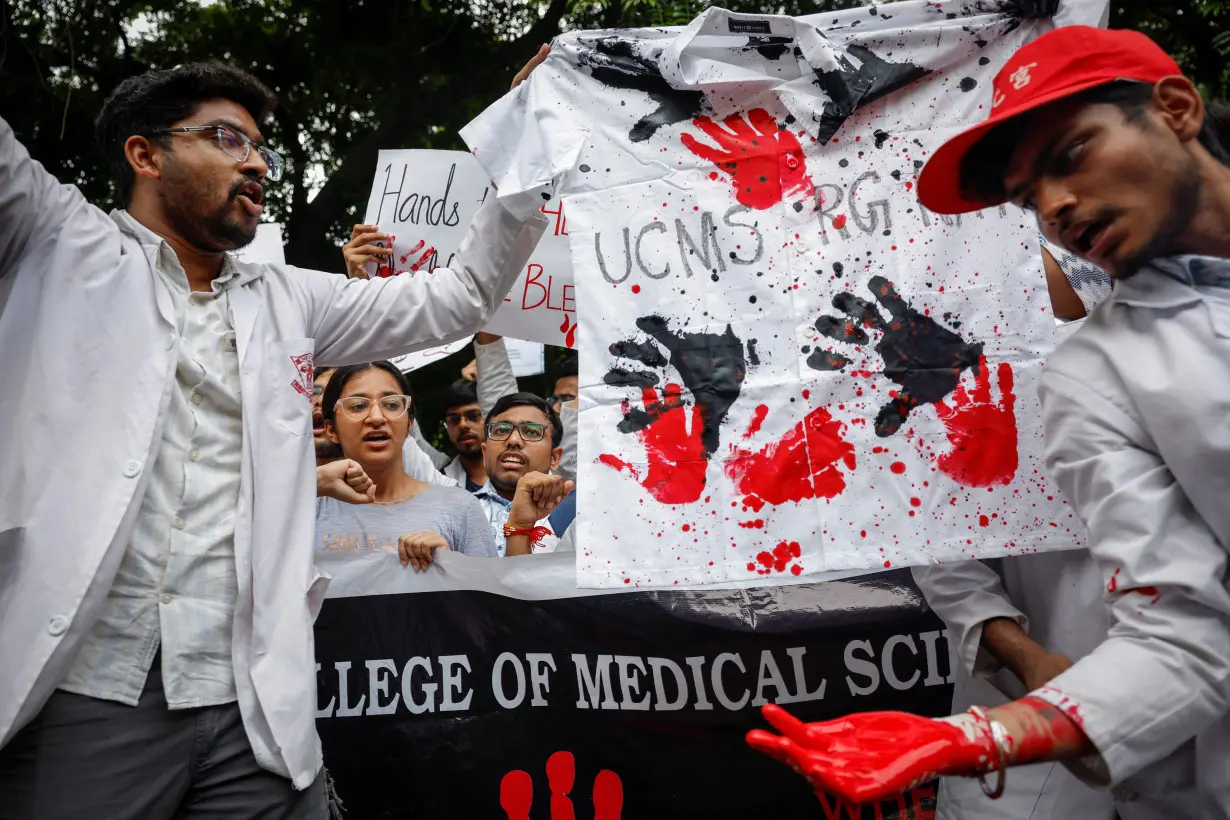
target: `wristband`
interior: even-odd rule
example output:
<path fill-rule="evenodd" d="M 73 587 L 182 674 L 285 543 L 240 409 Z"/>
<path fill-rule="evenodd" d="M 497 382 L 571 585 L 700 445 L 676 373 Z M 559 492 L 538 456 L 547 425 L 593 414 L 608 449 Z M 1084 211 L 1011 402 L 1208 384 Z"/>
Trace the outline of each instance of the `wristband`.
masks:
<path fill-rule="evenodd" d="M 542 541 L 545 536 L 552 533 L 550 528 L 543 526 L 537 526 L 530 528 L 518 528 L 506 522 L 503 526 L 503 530 L 505 538 L 513 536 L 525 536 L 529 538 L 532 547 L 536 547 L 540 546 Z"/>

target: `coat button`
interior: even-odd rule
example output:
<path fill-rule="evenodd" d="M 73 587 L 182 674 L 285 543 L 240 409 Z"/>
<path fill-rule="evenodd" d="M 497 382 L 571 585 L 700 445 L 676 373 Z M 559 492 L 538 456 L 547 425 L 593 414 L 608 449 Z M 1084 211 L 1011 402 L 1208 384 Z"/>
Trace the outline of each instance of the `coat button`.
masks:
<path fill-rule="evenodd" d="M 52 617 L 49 621 L 48 626 L 48 632 L 53 636 L 60 636 L 65 632 L 68 626 L 68 620 L 62 616 L 57 615 Z"/>
<path fill-rule="evenodd" d="M 142 467 L 141 463 L 135 460 L 130 460 L 124 465 L 123 472 L 123 476 L 130 478 L 136 477 L 141 471 Z"/>

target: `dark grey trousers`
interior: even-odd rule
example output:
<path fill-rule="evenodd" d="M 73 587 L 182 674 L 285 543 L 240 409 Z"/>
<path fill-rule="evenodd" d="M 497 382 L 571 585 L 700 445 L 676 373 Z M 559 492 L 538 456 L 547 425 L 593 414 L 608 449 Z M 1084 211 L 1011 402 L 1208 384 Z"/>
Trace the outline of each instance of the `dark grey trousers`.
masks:
<path fill-rule="evenodd" d="M 294 791 L 289 780 L 260 768 L 245 733 L 237 704 L 181 710 L 168 710 L 159 665 L 155 662 L 137 707 L 56 691 L 36 718 L 0 750 L 0 820 L 256 820 L 328 820 L 328 809 L 323 774 L 306 791 Z"/>

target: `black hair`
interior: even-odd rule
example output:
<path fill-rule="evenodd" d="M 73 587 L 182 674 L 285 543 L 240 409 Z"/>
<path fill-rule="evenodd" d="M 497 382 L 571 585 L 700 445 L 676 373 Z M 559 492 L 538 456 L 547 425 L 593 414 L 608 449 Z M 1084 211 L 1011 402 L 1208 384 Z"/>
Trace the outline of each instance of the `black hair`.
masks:
<path fill-rule="evenodd" d="M 406 375 L 399 370 L 391 361 L 381 360 L 360 364 L 343 366 L 336 369 L 322 395 L 321 411 L 324 418 L 332 422 L 335 421 L 335 408 L 348 381 L 358 374 L 371 369 L 380 369 L 392 375 L 403 394 L 411 397 L 411 403 L 407 415 L 413 417 L 415 404 L 410 383 Z"/>
<path fill-rule="evenodd" d="M 1011 119 L 993 128 L 966 153 L 959 171 L 959 186 L 963 197 L 976 202 L 996 202 L 1004 199 L 1003 174 L 1006 165 L 1016 151 L 1025 132 L 1025 119 L 1046 110 L 1046 106 L 1025 116 Z M 1110 104 L 1119 107 L 1128 123 L 1136 123 L 1142 120 L 1153 97 L 1154 85 L 1148 82 L 1117 80 L 1084 91 L 1065 99 L 1088 104 Z M 1199 143 L 1223 164 L 1230 165 L 1230 105 L 1220 101 L 1206 103 L 1205 119 L 1198 137 Z"/>
<path fill-rule="evenodd" d="M 544 399 L 534 394 L 526 392 L 519 392 L 506 395 L 499 399 L 488 414 L 485 420 L 485 424 L 490 424 L 493 419 L 514 407 L 525 406 L 537 409 L 543 413 L 548 420 L 551 430 L 552 448 L 561 446 L 563 434 L 563 428 L 559 416 Z"/>
<path fill-rule="evenodd" d="M 329 371 L 335 370 L 335 367 L 327 366 L 320 366 L 315 368 L 314 373 L 314 379 L 320 379 L 321 375 Z"/>
<path fill-rule="evenodd" d="M 476 382 L 466 379 L 458 379 L 445 390 L 442 400 L 442 407 L 445 409 L 459 407 L 478 403 L 478 399 Z"/>
<path fill-rule="evenodd" d="M 135 174 L 125 155 L 124 145 L 130 136 L 145 135 L 163 147 L 170 147 L 169 136 L 155 134 L 194 114 L 201 103 L 215 99 L 225 99 L 242 105 L 258 124 L 265 120 L 277 105 L 277 97 L 272 91 L 248 72 L 219 61 L 213 60 L 182 65 L 172 69 L 151 71 L 124 80 L 107 97 L 95 122 L 95 135 L 110 168 L 122 202 L 130 202 Z"/>
<path fill-rule="evenodd" d="M 557 380 L 562 378 L 571 377 L 577 377 L 579 374 L 578 360 L 577 356 L 573 355 L 563 359 L 558 372 Z"/>

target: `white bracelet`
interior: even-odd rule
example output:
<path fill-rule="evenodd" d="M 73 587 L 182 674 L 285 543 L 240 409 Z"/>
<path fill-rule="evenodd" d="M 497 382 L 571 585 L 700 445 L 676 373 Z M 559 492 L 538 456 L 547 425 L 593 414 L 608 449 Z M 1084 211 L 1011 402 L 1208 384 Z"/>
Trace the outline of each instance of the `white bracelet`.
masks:
<path fill-rule="evenodd" d="M 999 799 L 1005 790 L 1006 772 L 1008 761 L 1008 736 L 1005 727 L 1000 723 L 992 718 L 984 708 L 977 706 L 972 706 L 968 712 L 986 723 L 996 752 L 996 768 L 997 774 L 996 783 L 993 789 L 988 787 L 985 777 L 985 773 L 979 773 L 978 778 L 983 792 L 989 799 Z"/>

